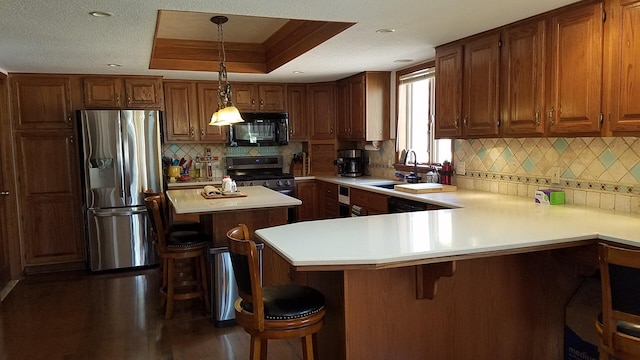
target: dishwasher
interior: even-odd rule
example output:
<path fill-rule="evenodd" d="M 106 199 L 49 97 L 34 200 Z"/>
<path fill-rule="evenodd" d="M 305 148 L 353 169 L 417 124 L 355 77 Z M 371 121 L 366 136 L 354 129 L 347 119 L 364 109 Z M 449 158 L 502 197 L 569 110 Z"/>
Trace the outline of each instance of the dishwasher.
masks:
<path fill-rule="evenodd" d="M 417 211 L 423 211 L 429 209 L 429 204 L 413 200 L 390 196 L 388 200 L 388 209 L 389 213 L 399 213 Z"/>
<path fill-rule="evenodd" d="M 234 304 L 239 297 L 236 281 L 234 275 L 230 254 L 227 247 L 213 247 L 208 249 L 207 258 L 210 268 L 210 272 L 211 279 L 209 283 L 210 291 L 210 297 L 211 315 L 214 326 L 219 327 L 231 326 L 236 324 Z M 256 243 L 260 264 L 260 280 L 262 283 L 262 251 L 264 244 L 260 243 Z"/>

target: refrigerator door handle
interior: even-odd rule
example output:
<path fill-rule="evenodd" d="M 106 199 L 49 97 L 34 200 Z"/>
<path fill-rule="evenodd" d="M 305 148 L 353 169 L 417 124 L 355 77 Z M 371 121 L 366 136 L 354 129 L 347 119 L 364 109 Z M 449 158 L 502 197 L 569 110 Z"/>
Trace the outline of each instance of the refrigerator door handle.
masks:
<path fill-rule="evenodd" d="M 125 216 L 129 216 L 133 215 L 146 214 L 148 210 L 145 209 L 141 210 L 126 211 L 120 212 L 98 212 L 94 210 L 93 212 L 93 216 L 98 217 L 104 217 Z"/>
<path fill-rule="evenodd" d="M 127 182 L 125 171 L 125 153 L 126 149 L 125 148 L 125 140 L 123 136 L 122 123 L 122 113 L 120 113 L 118 117 L 118 128 L 120 131 L 119 136 L 119 140 L 120 148 L 119 146 L 120 154 L 120 160 L 119 162 L 121 174 L 120 178 L 121 186 L 121 198 L 123 203 L 127 205 L 126 184 L 126 180 Z"/>

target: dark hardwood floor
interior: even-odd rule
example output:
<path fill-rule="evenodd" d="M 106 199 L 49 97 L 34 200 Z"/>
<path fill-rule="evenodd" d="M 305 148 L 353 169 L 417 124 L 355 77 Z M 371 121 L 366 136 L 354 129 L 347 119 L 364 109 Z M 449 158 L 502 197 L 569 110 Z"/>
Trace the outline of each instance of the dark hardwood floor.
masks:
<path fill-rule="evenodd" d="M 194 359 L 238 360 L 249 359 L 249 337 L 241 327 L 215 328 L 200 301 L 177 302 L 173 318 L 165 321 L 159 308 L 158 281 L 157 269 L 146 269 L 131 272 L 94 275 L 82 272 L 32 276 L 19 282 L 0 305 L 0 359 L 14 360 L 57 359 L 73 360 L 78 359 Z M 301 359 L 301 346 L 299 340 L 279 341 L 269 341 L 269 360 Z"/>

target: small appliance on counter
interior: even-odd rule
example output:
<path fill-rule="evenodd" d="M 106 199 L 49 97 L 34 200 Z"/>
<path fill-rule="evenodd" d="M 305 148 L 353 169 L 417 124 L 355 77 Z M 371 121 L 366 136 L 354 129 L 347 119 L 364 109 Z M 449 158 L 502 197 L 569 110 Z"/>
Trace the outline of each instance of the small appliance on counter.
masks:
<path fill-rule="evenodd" d="M 344 150 L 338 150 L 338 159 L 334 161 L 334 164 L 338 166 L 338 175 L 345 177 L 358 177 L 364 175 L 364 166 L 365 162 L 364 157 L 364 151 L 361 149 L 346 149 Z"/>

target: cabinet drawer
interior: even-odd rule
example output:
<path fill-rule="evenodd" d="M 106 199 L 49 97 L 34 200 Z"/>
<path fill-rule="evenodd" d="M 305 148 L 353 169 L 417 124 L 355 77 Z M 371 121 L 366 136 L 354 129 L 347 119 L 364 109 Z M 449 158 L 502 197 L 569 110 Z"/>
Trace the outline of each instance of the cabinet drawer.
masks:
<path fill-rule="evenodd" d="M 375 193 L 358 189 L 351 188 L 350 193 L 350 201 L 351 205 L 356 205 L 368 209 L 369 214 L 388 213 L 388 196 Z"/>
<path fill-rule="evenodd" d="M 338 185 L 324 182 L 320 182 L 321 185 L 320 188 L 322 196 L 328 197 L 329 198 L 333 198 L 337 200 L 338 194 Z"/>

